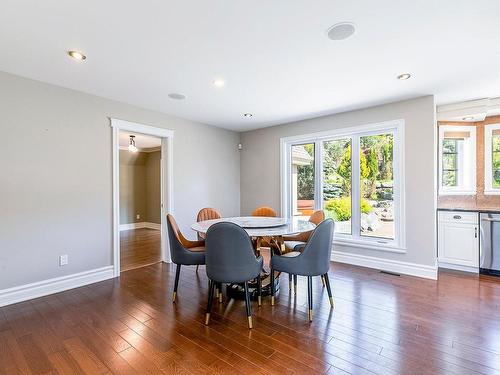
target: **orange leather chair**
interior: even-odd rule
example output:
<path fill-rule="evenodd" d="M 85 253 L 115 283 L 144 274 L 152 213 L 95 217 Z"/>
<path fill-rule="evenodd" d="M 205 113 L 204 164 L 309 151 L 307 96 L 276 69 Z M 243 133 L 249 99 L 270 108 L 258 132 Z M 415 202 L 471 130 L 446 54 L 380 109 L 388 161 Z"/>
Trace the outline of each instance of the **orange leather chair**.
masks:
<path fill-rule="evenodd" d="M 252 212 L 252 216 L 267 217 L 277 217 L 277 213 L 271 208 L 266 206 L 263 206 L 256 209 Z"/>
<path fill-rule="evenodd" d="M 202 209 L 198 213 L 196 221 L 198 222 L 208 220 L 216 219 L 220 219 L 221 217 L 220 213 L 216 210 L 216 209 L 207 207 Z M 206 237 L 202 234 L 198 233 L 198 240 L 202 240 Z"/>
<path fill-rule="evenodd" d="M 277 217 L 277 213 L 271 208 L 267 206 L 261 206 L 263 207 L 259 207 L 252 212 L 252 216 L 261 217 Z M 266 238 L 263 238 L 261 243 L 260 246 L 263 247 L 270 247 L 270 238 L 264 237 Z M 255 242 L 253 246 L 257 246 Z"/>
<path fill-rule="evenodd" d="M 286 251 L 297 251 L 295 247 L 303 247 L 308 240 L 313 231 L 307 231 L 309 232 L 304 232 L 297 235 L 289 236 L 284 236 L 285 245 Z M 310 217 L 308 221 L 316 225 L 320 223 L 325 220 L 325 215 L 323 210 L 316 210 Z"/>

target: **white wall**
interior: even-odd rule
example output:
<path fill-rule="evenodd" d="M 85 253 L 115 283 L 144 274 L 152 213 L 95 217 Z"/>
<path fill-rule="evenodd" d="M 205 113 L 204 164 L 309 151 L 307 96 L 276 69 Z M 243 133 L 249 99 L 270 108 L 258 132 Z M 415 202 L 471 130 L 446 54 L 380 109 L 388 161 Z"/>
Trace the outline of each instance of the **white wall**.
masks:
<path fill-rule="evenodd" d="M 435 142 L 436 134 L 434 98 L 430 95 L 420 98 L 349 112 L 291 123 L 242 133 L 241 140 L 243 147 L 241 158 L 241 210 L 243 215 L 248 214 L 257 206 L 268 205 L 279 211 L 280 207 L 280 138 L 285 137 L 397 119 L 405 119 L 405 154 L 406 192 L 406 231 L 407 253 L 401 254 L 349 247 L 336 246 L 333 250 L 342 252 L 423 265 L 434 267 L 436 262 L 436 210 L 436 187 Z"/>
<path fill-rule="evenodd" d="M 0 290 L 16 286 L 111 265 L 112 259 L 112 136 L 109 117 L 112 117 L 174 130 L 174 209 L 182 230 L 194 238 L 189 226 L 195 219 L 198 210 L 205 206 L 217 207 L 224 216 L 238 215 L 240 211 L 240 162 L 237 147 L 240 137 L 238 133 L 181 119 L 160 113 L 7 74 L 0 72 L 0 131 L 2 142 L 0 150 Z M 69 254 L 69 265 L 58 267 L 59 254 Z"/>

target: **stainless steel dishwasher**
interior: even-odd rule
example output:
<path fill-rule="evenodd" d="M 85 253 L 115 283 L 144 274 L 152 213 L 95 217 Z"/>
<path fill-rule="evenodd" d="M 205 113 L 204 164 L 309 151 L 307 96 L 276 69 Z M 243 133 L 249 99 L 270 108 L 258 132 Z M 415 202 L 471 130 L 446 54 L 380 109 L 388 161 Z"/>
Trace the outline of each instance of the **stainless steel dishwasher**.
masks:
<path fill-rule="evenodd" d="M 490 213 L 480 213 L 480 257 L 479 261 L 480 267 L 480 273 L 500 276 L 500 214 Z"/>

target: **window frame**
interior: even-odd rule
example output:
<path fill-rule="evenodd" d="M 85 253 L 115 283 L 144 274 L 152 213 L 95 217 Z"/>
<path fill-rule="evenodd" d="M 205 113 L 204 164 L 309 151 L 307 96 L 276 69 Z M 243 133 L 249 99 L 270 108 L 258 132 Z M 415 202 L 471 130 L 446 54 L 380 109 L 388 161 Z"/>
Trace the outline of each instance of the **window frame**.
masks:
<path fill-rule="evenodd" d="M 438 150 L 438 187 L 439 195 L 476 195 L 476 127 L 474 126 L 446 125 L 439 125 Z M 463 132 L 465 131 L 470 132 L 470 139 L 467 146 L 464 141 L 464 145 L 462 151 L 462 156 L 457 150 L 457 184 L 458 182 L 460 172 L 463 176 L 466 172 L 470 175 L 470 186 L 462 184 L 457 186 L 443 186 L 443 143 L 445 132 Z M 467 171 L 463 165 L 464 160 L 469 160 L 469 170 Z M 470 157 L 466 157 L 465 153 L 470 153 Z M 470 148 L 466 151 L 466 147 Z"/>
<path fill-rule="evenodd" d="M 485 180 L 484 193 L 486 195 L 500 195 L 500 188 L 494 188 L 493 186 L 492 171 L 493 167 L 492 160 L 492 146 L 493 130 L 500 130 L 500 123 L 495 123 L 493 124 L 488 124 L 484 126 L 484 137 L 485 141 L 484 148 L 484 161 L 485 159 L 484 168 L 484 182 Z"/>
<path fill-rule="evenodd" d="M 378 250 L 401 253 L 406 253 L 406 227 L 405 204 L 404 146 L 405 137 L 404 132 L 404 119 L 399 119 L 377 123 L 345 127 L 326 131 L 281 138 L 280 143 L 280 162 L 281 212 L 283 217 L 291 218 L 292 214 L 291 181 L 292 177 L 291 170 L 291 150 L 293 145 L 308 143 L 315 143 L 315 169 L 320 172 L 315 174 L 315 209 L 322 209 L 323 201 L 323 159 L 322 155 L 323 149 L 323 142 L 338 139 L 351 138 L 351 162 L 352 168 L 351 199 L 352 205 L 351 234 L 335 233 L 334 240 L 335 244 Z M 380 238 L 361 235 L 360 226 L 360 168 L 359 163 L 360 137 L 392 133 L 394 138 L 393 157 L 394 188 L 393 192 L 394 200 L 394 239 Z"/>

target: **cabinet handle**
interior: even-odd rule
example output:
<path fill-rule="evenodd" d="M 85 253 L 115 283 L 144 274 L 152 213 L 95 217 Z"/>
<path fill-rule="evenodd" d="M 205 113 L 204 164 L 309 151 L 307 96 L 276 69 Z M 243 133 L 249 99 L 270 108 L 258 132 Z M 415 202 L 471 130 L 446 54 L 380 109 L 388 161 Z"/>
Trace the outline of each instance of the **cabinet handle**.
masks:
<path fill-rule="evenodd" d="M 458 220 L 462 218 L 461 217 L 460 215 L 454 215 L 453 218 Z"/>
<path fill-rule="evenodd" d="M 477 231 L 477 227 L 475 227 L 475 237 L 476 239 L 478 234 Z"/>

